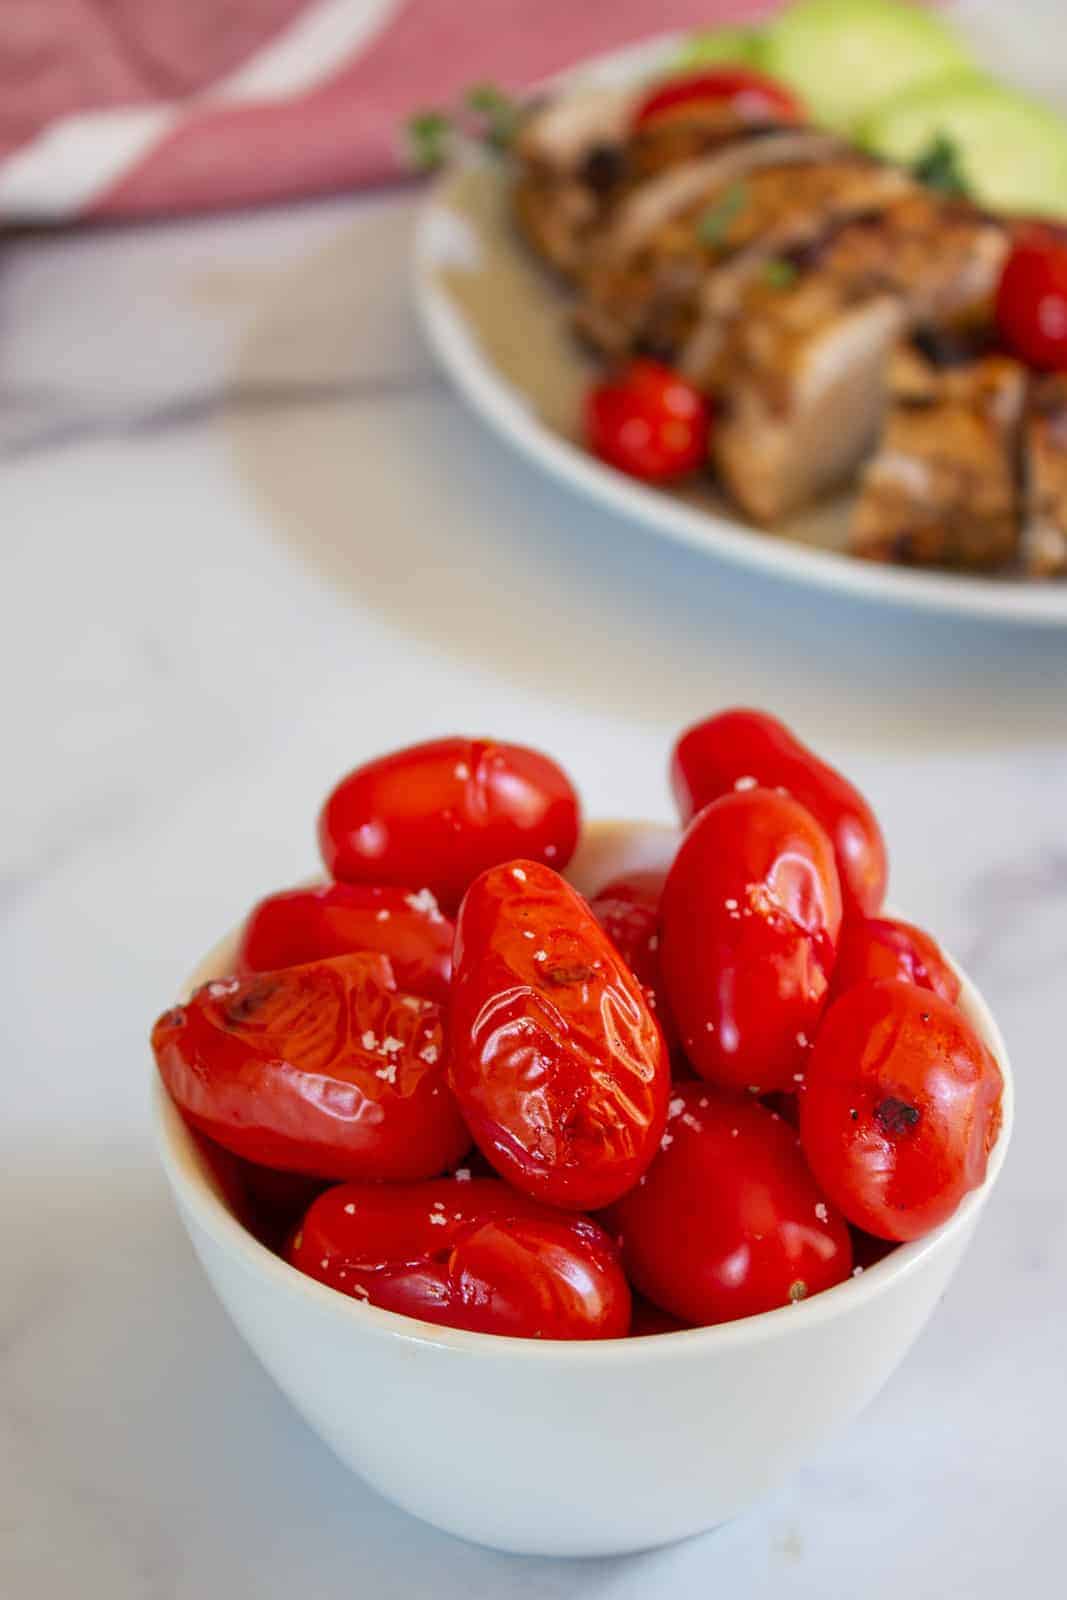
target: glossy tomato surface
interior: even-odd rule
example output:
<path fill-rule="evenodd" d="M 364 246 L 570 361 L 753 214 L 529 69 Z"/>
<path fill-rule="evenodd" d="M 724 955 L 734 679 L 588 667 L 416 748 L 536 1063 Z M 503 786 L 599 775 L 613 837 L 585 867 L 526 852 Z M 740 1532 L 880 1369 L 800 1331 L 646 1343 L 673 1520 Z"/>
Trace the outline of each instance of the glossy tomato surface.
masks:
<path fill-rule="evenodd" d="M 707 806 L 690 826 L 668 875 L 661 907 L 661 952 L 667 996 L 688 1059 L 704 1079 L 726 1088 L 765 1090 L 795 1090 L 827 996 L 841 920 L 841 899 L 833 852 L 826 835 L 803 806 L 775 791 L 756 788 L 731 793 Z"/>
<path fill-rule="evenodd" d="M 756 123 L 802 121 L 804 116 L 802 104 L 796 95 L 780 81 L 758 71 L 741 66 L 723 65 L 674 77 L 654 88 L 639 104 L 633 116 L 633 127 L 641 128 L 668 115 L 698 110 L 703 106 L 728 106 L 741 120 Z"/>
<path fill-rule="evenodd" d="M 456 737 L 428 742 L 392 753 L 356 769 L 338 784 L 323 806 L 318 834 L 325 865 L 335 878 L 348 882 L 401 884 L 414 890 L 428 890 L 451 915 L 474 877 L 496 863 L 522 855 L 563 869 L 574 851 L 579 831 L 579 800 L 568 778 L 549 757 L 518 745 Z"/>
<path fill-rule="evenodd" d="M 313 1203 L 290 1246 L 287 1258 L 299 1269 L 342 1292 L 394 1312 L 476 1332 L 558 1340 L 623 1337 L 630 1322 L 630 1296 L 613 1241 L 595 1221 L 550 1210 L 495 1179 L 442 1179 L 418 1184 L 388 1185 L 346 1184 L 332 1188 Z"/>
<path fill-rule="evenodd" d="M 1043 370 L 1067 370 L 1067 243 L 1049 233 L 1036 229 L 1021 237 L 1010 253 L 1003 271 L 996 298 L 996 320 L 1001 339 L 1012 353 L 1027 364 Z"/>
<path fill-rule="evenodd" d="M 583 1210 L 604 1206 L 632 1185 L 651 1161 L 663 1129 L 669 1086 L 669 1064 L 664 1040 L 638 982 L 579 895 L 551 869 L 527 860 L 490 869 L 469 890 L 458 917 L 451 1015 L 451 1084 L 476 1142 L 495 1168 L 519 1189 L 553 1205 Z"/>
<path fill-rule="evenodd" d="M 376 952 L 388 956 L 399 990 L 442 1001 L 448 996 L 454 926 L 427 897 L 401 887 L 334 883 L 280 892 L 266 897 L 253 908 L 241 930 L 235 969 L 242 974 L 270 971 L 357 952 Z"/>
<path fill-rule="evenodd" d="M 471 1142 L 447 1083 L 445 1018 L 438 1003 L 398 992 L 386 957 L 359 954 L 249 977 L 214 980 L 158 1020 L 151 1039 L 162 1081 L 189 1122 L 230 1151 L 262 1166 L 327 1178 L 407 1179 L 433 1176 L 459 1161 Z"/>
<path fill-rule="evenodd" d="M 659 930 L 659 908 L 666 877 L 666 871 L 643 871 L 610 881 L 590 900 L 590 907 L 599 924 L 641 983 L 650 1006 L 659 1022 L 669 1048 L 676 1046 L 677 1035 L 666 1001 L 661 968 Z"/>
<path fill-rule="evenodd" d="M 594 454 L 628 475 L 649 482 L 667 482 L 694 473 L 707 463 L 712 410 L 704 396 L 672 369 L 654 360 L 636 359 L 590 390 L 586 401 L 585 428 L 588 446 Z"/>
<path fill-rule="evenodd" d="M 1002 1079 L 997 1062 L 959 1011 L 938 995 L 897 980 L 873 980 L 849 989 L 827 1012 L 810 1059 L 801 1104 L 801 1139 L 815 1178 L 853 1224 L 880 1238 L 902 1241 L 917 1238 L 949 1218 L 968 1191 L 981 1184 L 1000 1127 Z"/>
<path fill-rule="evenodd" d="M 794 1131 L 760 1104 L 695 1084 L 676 1087 L 662 1149 L 643 1181 L 612 1208 L 604 1220 L 620 1238 L 624 1267 L 639 1293 L 675 1317 L 697 1325 L 721 1323 L 791 1304 L 847 1279 L 852 1265 L 850 1234 L 844 1220 L 824 1198 L 806 1166 Z"/>
<path fill-rule="evenodd" d="M 835 998 L 858 983 L 877 978 L 895 978 L 934 992 L 952 1004 L 958 1000 L 960 989 L 959 979 L 932 937 L 916 926 L 897 918 L 845 918 L 841 934 L 831 988 L 831 997 Z"/>
<path fill-rule="evenodd" d="M 866 800 L 846 778 L 804 746 L 782 722 L 758 710 L 730 709 L 691 727 L 677 742 L 672 759 L 671 781 L 684 822 L 704 806 L 728 792 L 756 786 L 785 789 L 794 799 L 807 808 L 826 831 L 834 846 L 845 905 L 864 915 L 876 915 L 884 898 L 888 871 L 884 841 L 878 822 Z"/>

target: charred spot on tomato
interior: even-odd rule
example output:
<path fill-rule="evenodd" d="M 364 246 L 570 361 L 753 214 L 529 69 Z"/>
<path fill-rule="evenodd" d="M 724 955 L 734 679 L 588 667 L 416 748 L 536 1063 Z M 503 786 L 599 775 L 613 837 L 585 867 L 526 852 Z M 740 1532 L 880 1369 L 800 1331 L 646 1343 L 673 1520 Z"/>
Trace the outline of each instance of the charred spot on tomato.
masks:
<path fill-rule="evenodd" d="M 186 1013 L 183 1007 L 177 1006 L 166 1012 L 160 1020 L 162 1026 L 177 1028 L 184 1026 L 186 1018 Z"/>
<path fill-rule="evenodd" d="M 257 1012 L 263 1008 L 276 992 L 278 987 L 277 981 L 272 978 L 252 985 L 239 995 L 229 1004 L 222 1008 L 221 1019 L 225 1027 L 239 1027 L 248 1022 Z"/>
<path fill-rule="evenodd" d="M 808 1286 L 804 1280 L 796 1280 L 790 1284 L 788 1293 L 790 1303 L 795 1304 L 806 1298 L 808 1293 Z"/>
<path fill-rule="evenodd" d="M 547 981 L 560 986 L 581 983 L 588 983 L 596 977 L 596 966 L 576 963 L 572 964 L 563 963 L 552 967 L 545 966 L 542 970 L 542 976 Z"/>
<path fill-rule="evenodd" d="M 901 1135 L 911 1132 L 920 1120 L 919 1108 L 890 1095 L 880 1102 L 874 1109 L 874 1116 L 882 1131 L 889 1135 Z"/>

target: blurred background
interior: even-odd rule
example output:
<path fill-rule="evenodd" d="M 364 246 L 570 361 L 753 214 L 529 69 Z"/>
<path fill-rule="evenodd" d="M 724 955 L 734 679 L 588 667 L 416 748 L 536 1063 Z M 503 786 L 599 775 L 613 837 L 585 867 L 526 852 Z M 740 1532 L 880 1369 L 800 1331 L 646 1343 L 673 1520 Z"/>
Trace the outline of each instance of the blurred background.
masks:
<path fill-rule="evenodd" d="M 912 1592 L 992 1600 L 1011 1577 L 1032 1595 L 1055 1592 L 1066 1414 L 1061 1368 L 1067 1235 L 1059 1130 L 1067 1110 L 1059 1040 L 1067 946 L 1067 630 L 880 604 L 780 580 L 665 541 L 556 484 L 485 431 L 440 375 L 415 321 L 409 284 L 413 225 L 426 191 L 404 163 L 405 118 L 488 76 L 512 89 L 649 32 L 751 18 L 774 9 L 716 0 L 576 5 L 530 0 L 230 0 L 225 4 L 9 0 L 0 10 L 0 478 L 4 525 L 0 641 L 5 716 L 0 810 L 3 1091 L 0 1336 L 0 1593 L 14 1597 L 106 1597 L 342 1595 L 687 1596 Z M 706 1540 L 627 1562 L 527 1563 L 463 1546 L 410 1522 L 339 1468 L 248 1358 L 196 1270 L 156 1167 L 147 1124 L 147 1029 L 201 953 L 261 894 L 315 871 L 313 820 L 321 796 L 344 769 L 385 748 L 448 731 L 485 732 L 546 748 L 573 774 L 591 815 L 670 816 L 665 758 L 678 728 L 733 702 L 767 706 L 856 779 L 879 810 L 891 848 L 893 903 L 943 937 L 993 1003 L 1014 1055 L 1020 1098 L 1017 1146 L 987 1222 L 937 1320 L 875 1408 L 758 1513 Z M 1067 99 L 1062 57 L 1048 48 L 1058 0 L 955 5 L 993 56 L 1010 36 L 1016 73 L 1032 87 Z"/>

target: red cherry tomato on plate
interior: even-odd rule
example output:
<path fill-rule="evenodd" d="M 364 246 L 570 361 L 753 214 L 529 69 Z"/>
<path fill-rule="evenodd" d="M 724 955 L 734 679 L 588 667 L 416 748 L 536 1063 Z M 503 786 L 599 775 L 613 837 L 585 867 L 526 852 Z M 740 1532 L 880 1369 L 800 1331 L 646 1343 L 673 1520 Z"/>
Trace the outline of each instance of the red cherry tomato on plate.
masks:
<path fill-rule="evenodd" d="M 606 884 L 590 902 L 590 908 L 598 922 L 641 983 L 650 1006 L 659 1022 L 669 1049 L 677 1044 L 677 1035 L 666 1004 L 659 950 L 659 907 L 666 872 L 646 871 L 634 873 Z"/>
<path fill-rule="evenodd" d="M 791 798 L 758 788 L 731 793 L 707 806 L 690 825 L 668 875 L 661 908 L 662 964 L 668 999 L 687 1057 L 702 1077 L 723 1087 L 794 1091 L 826 999 L 841 920 L 840 889 L 830 841 L 808 811 Z"/>
<path fill-rule="evenodd" d="M 452 923 L 422 894 L 399 887 L 336 883 L 278 892 L 262 900 L 248 915 L 240 936 L 235 970 L 242 974 L 276 970 L 351 953 L 376 952 L 389 957 L 398 988 L 406 992 L 444 1001 L 447 997 L 451 973 Z"/>
<path fill-rule="evenodd" d="M 960 1012 L 938 995 L 896 980 L 873 980 L 849 989 L 827 1012 L 811 1055 L 801 1105 L 801 1138 L 808 1161 L 818 1182 L 854 1225 L 883 1239 L 916 1239 L 951 1216 L 966 1193 L 982 1183 L 1001 1120 L 1002 1077 L 995 1059 Z"/>
<path fill-rule="evenodd" d="M 846 918 L 841 934 L 831 986 L 831 997 L 835 998 L 858 983 L 875 978 L 895 978 L 934 992 L 950 1003 L 956 1003 L 960 993 L 960 981 L 931 936 L 915 926 L 897 919 L 883 918 Z"/>
<path fill-rule="evenodd" d="M 390 1186 L 347 1184 L 331 1188 L 312 1204 L 287 1253 L 292 1265 L 336 1289 L 393 1312 L 472 1331 L 544 1339 L 584 1339 L 625 1337 L 630 1321 L 630 1295 L 613 1242 L 600 1226 L 586 1217 L 565 1215 L 540 1205 L 496 1179 L 445 1180 Z"/>
<path fill-rule="evenodd" d="M 539 752 L 516 745 L 455 737 L 437 740 L 403 749 L 359 767 L 340 782 L 325 802 L 319 821 L 319 839 L 324 860 L 333 877 L 350 882 L 402 884 L 416 890 L 427 888 L 449 914 L 453 914 L 469 884 L 484 870 L 501 861 L 525 855 L 563 869 L 574 851 L 579 831 L 579 800 L 569 780 L 555 763 Z"/>
<path fill-rule="evenodd" d="M 887 875 L 885 846 L 879 825 L 868 803 L 850 782 L 801 743 L 784 724 L 763 712 L 741 708 L 725 711 L 691 727 L 676 743 L 672 761 L 672 783 L 683 821 L 687 821 L 707 803 L 731 791 L 752 787 L 782 788 L 809 810 L 829 835 L 834 846 L 845 905 L 869 916 L 878 913 L 884 897 Z"/>
<path fill-rule="evenodd" d="M 630 476 L 649 482 L 665 482 L 688 475 L 707 463 L 711 413 L 709 403 L 701 393 L 669 367 L 643 357 L 630 362 L 615 375 L 591 388 L 586 400 L 585 430 L 588 446 L 595 455 Z"/>
<path fill-rule="evenodd" d="M 188 1122 L 236 1154 L 264 1166 L 326 1178 L 408 1179 L 433 1176 L 458 1162 L 471 1142 L 447 1082 L 446 1042 L 442 1009 L 436 1002 L 398 992 L 386 957 L 358 954 L 250 977 L 215 980 L 198 989 L 189 1001 L 164 1014 L 153 1030 L 152 1043 L 162 1080 Z"/>
<path fill-rule="evenodd" d="M 583 1210 L 604 1206 L 632 1185 L 651 1161 L 663 1130 L 669 1086 L 669 1063 L 663 1038 L 639 984 L 578 894 L 551 869 L 526 860 L 487 871 L 467 892 L 457 923 L 451 1016 L 451 1083 L 476 1143 L 498 1171 L 519 1189 L 551 1204 Z"/>
<path fill-rule="evenodd" d="M 620 1239 L 624 1266 L 634 1286 L 648 1299 L 676 1317 L 697 1325 L 720 1323 L 784 1306 L 837 1284 L 849 1276 L 852 1264 L 850 1236 L 844 1219 L 826 1202 L 804 1163 L 795 1133 L 763 1106 L 694 1084 L 675 1088 L 664 1146 L 641 1183 L 613 1207 L 605 1220 Z"/>
<path fill-rule="evenodd" d="M 727 105 L 741 120 L 762 123 L 779 121 L 793 123 L 804 120 L 804 110 L 797 96 L 781 82 L 760 72 L 741 66 L 722 66 L 675 77 L 653 89 L 639 104 L 633 116 L 633 126 L 638 129 L 668 114 L 696 109 L 703 105 Z"/>
<path fill-rule="evenodd" d="M 1067 242 L 1037 230 L 1022 236 L 1010 252 L 1001 277 L 996 297 L 995 315 L 1000 337 L 1010 352 L 1029 365 L 1044 370 L 1067 370 Z"/>

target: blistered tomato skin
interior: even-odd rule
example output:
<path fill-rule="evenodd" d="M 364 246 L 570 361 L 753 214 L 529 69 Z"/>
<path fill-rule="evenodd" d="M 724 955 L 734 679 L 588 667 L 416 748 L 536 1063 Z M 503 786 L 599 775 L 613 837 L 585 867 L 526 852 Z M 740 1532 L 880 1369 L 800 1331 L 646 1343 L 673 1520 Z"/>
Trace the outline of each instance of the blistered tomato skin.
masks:
<path fill-rule="evenodd" d="M 642 986 L 649 1004 L 659 1022 L 669 1049 L 677 1044 L 677 1034 L 667 1006 L 662 976 L 659 943 L 659 909 L 666 872 L 643 871 L 607 883 L 590 902 L 590 908 L 601 927 L 624 958 Z"/>
<path fill-rule="evenodd" d="M 934 992 L 952 1004 L 959 999 L 960 981 L 932 937 L 914 925 L 892 918 L 846 918 L 842 929 L 831 988 L 831 1000 L 858 983 L 877 978 L 895 978 Z"/>
<path fill-rule="evenodd" d="M 825 1199 L 805 1165 L 794 1131 L 757 1102 L 724 1095 L 701 1084 L 676 1086 L 662 1150 L 641 1183 L 611 1209 L 604 1221 L 620 1239 L 624 1266 L 633 1286 L 657 1307 L 692 1325 L 716 1324 L 790 1305 L 847 1279 L 852 1269 L 851 1241 L 845 1221 Z"/>
<path fill-rule="evenodd" d="M 801 1139 L 811 1170 L 827 1194 L 855 1226 L 882 1239 L 902 1241 L 918 1238 L 952 1216 L 965 1194 L 982 1183 L 1001 1120 L 1002 1077 L 997 1062 L 959 1011 L 938 995 L 896 980 L 873 980 L 849 989 L 827 1012 L 810 1059 L 801 1104 Z"/>
<path fill-rule="evenodd" d="M 689 821 L 703 806 L 729 792 L 757 785 L 774 789 L 782 788 L 811 812 L 833 842 L 845 907 L 864 915 L 876 915 L 884 900 L 888 871 L 886 852 L 881 829 L 869 804 L 850 782 L 801 743 L 782 722 L 762 712 L 743 708 L 728 710 L 693 726 L 679 739 L 672 756 L 671 781 L 683 821 Z"/>
<path fill-rule="evenodd" d="M 687 1057 L 701 1077 L 724 1088 L 793 1091 L 797 1087 L 827 996 L 841 921 L 841 897 L 832 848 L 823 830 L 798 802 L 764 788 L 733 792 L 707 806 L 690 825 L 669 873 L 661 907 L 661 954 L 668 1001 Z"/>
<path fill-rule="evenodd" d="M 185 1003 L 164 1014 L 153 1029 L 152 1043 L 161 1079 L 189 1123 L 235 1154 L 263 1166 L 330 1179 L 406 1180 L 433 1176 L 459 1162 L 471 1141 L 446 1080 L 447 1043 L 442 1008 L 436 1002 L 398 992 L 386 957 L 360 954 L 243 978 L 218 979 L 203 986 Z"/>
<path fill-rule="evenodd" d="M 342 1292 L 388 1310 L 439 1324 L 482 1333 L 560 1340 L 624 1337 L 630 1323 L 630 1295 L 613 1240 L 590 1218 L 565 1215 L 538 1204 L 494 1178 L 388 1185 L 345 1184 L 331 1189 L 315 1200 L 290 1244 L 287 1259 L 300 1270 Z"/>
<path fill-rule="evenodd" d="M 654 1155 L 663 1130 L 669 1086 L 669 1064 L 664 1040 L 639 984 L 579 895 L 550 868 L 519 860 L 487 871 L 469 890 L 458 915 L 451 1013 L 451 1083 L 474 1139 L 491 1164 L 518 1189 L 554 1206 L 587 1211 L 608 1204 L 635 1183 Z"/>
<path fill-rule="evenodd" d="M 344 882 L 403 885 L 414 890 L 429 889 L 445 912 L 452 916 L 470 883 L 488 867 L 522 855 L 563 869 L 573 853 L 579 833 L 579 801 L 569 779 L 553 761 L 536 751 L 516 745 L 457 737 L 437 740 L 400 750 L 356 769 L 338 784 L 324 804 L 319 823 L 320 846 L 327 870 Z"/>
<path fill-rule="evenodd" d="M 358 952 L 382 953 L 389 958 L 398 987 L 402 991 L 444 1001 L 448 995 L 454 926 L 426 896 L 400 887 L 334 883 L 274 893 L 257 904 L 247 918 L 239 939 L 236 969 L 241 974 L 270 971 Z"/>

